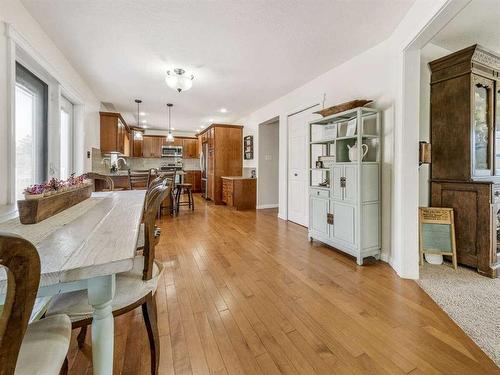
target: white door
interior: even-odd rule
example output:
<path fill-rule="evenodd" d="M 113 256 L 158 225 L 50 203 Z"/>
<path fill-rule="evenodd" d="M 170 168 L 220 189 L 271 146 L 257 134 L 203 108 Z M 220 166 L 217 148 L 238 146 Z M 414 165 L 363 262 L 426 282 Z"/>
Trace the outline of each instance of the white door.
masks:
<path fill-rule="evenodd" d="M 308 123 L 311 119 L 311 114 L 315 109 L 311 108 L 287 117 L 288 118 L 288 220 L 304 226 L 308 226 L 308 177 L 309 173 L 308 166 Z"/>

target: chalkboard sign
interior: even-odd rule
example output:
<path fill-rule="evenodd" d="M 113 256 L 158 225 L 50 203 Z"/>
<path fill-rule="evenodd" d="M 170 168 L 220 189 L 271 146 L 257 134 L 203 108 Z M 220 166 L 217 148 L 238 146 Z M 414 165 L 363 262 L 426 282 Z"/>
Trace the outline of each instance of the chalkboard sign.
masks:
<path fill-rule="evenodd" d="M 423 264 L 425 253 L 451 256 L 454 268 L 457 269 L 456 249 L 454 225 L 454 217 L 452 208 L 423 207 L 419 209 L 420 233 L 420 252 L 421 264 Z"/>

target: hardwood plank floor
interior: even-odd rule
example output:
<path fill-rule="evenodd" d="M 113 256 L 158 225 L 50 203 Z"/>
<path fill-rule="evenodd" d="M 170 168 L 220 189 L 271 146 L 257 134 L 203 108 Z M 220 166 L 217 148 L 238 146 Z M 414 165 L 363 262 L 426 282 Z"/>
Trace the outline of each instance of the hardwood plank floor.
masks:
<path fill-rule="evenodd" d="M 399 279 L 387 264 L 374 261 L 362 267 L 357 266 L 353 259 L 315 242 L 309 244 L 305 228 L 277 219 L 275 210 L 246 211 L 240 212 L 205 202 L 196 196 L 196 209 L 193 213 L 184 208 L 177 218 L 161 218 L 162 235 L 156 256 L 167 265 L 156 294 L 158 307 L 161 342 L 161 374 L 383 374 L 500 374 L 500 370 L 413 281 Z M 138 309 L 116 319 L 115 358 L 115 374 L 148 374 L 150 369 L 148 341 L 141 313 Z M 92 374 L 90 336 L 83 351 L 77 350 L 75 330 L 69 355 L 70 374 Z"/>

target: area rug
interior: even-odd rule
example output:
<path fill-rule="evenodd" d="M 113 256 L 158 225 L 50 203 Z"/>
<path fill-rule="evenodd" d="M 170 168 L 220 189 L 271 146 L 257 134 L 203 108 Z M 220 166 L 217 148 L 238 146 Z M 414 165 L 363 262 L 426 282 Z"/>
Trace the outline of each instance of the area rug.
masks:
<path fill-rule="evenodd" d="M 425 264 L 420 271 L 420 279 L 416 282 L 476 343 L 500 368 L 500 279 L 492 279 L 481 276 L 472 270 L 461 267 L 456 271 L 446 265 L 435 265 Z"/>

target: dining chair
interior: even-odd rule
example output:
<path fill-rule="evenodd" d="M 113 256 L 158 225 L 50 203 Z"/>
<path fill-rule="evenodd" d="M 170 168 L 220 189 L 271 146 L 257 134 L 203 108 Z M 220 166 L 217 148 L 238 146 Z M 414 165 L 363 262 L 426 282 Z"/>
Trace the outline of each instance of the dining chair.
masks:
<path fill-rule="evenodd" d="M 163 184 L 164 185 L 168 183 L 168 179 L 166 175 L 161 174 L 151 181 L 148 191 L 148 195 L 155 187 Z M 144 221 L 140 226 L 139 234 L 137 244 L 137 250 L 142 250 L 144 246 Z M 161 234 L 161 229 L 155 225 L 154 236 L 156 240 L 155 246 L 158 243 L 160 234 Z M 161 202 L 159 207 L 157 215 L 160 219 L 161 209 Z M 144 209 L 145 213 L 147 209 L 147 198 L 146 203 Z M 165 200 L 169 199 L 167 197 Z"/>
<path fill-rule="evenodd" d="M 86 175 L 88 179 L 92 180 L 93 184 L 93 191 L 95 191 L 95 184 L 96 180 L 104 181 L 107 187 L 108 188 L 104 191 L 113 191 L 114 189 L 114 183 L 112 179 L 108 176 L 93 172 L 87 172 Z"/>
<path fill-rule="evenodd" d="M 40 260 L 37 250 L 29 241 L 12 234 L 0 233 L 0 265 L 5 267 L 7 274 L 7 294 L 0 321 L 0 375 L 67 374 L 68 369 L 66 357 L 69 347 L 71 335 L 71 321 L 67 315 L 55 315 L 28 324 L 36 297 L 40 280 Z"/>
<path fill-rule="evenodd" d="M 129 168 L 128 172 L 129 188 L 130 190 L 137 189 L 147 189 L 149 185 L 151 178 L 151 169 L 145 170 L 130 170 Z"/>
<path fill-rule="evenodd" d="M 164 268 L 163 264 L 155 259 L 155 242 L 154 233 L 156 213 L 162 200 L 170 194 L 171 185 L 161 184 L 148 192 L 146 200 L 147 208 L 144 219 L 145 239 L 143 254 L 134 258 L 132 270 L 125 273 L 116 274 L 115 293 L 112 304 L 113 313 L 115 317 L 121 315 L 141 306 L 144 320 L 149 340 L 151 355 L 151 373 L 155 375 L 158 373 L 159 357 L 160 353 L 159 344 L 159 335 L 157 321 L 157 310 L 155 296 L 159 278 Z M 88 303 L 87 294 L 84 290 L 57 295 L 52 301 L 47 310 L 47 316 L 63 313 L 69 315 L 73 329 L 82 328 L 77 338 L 80 349 L 84 344 L 87 328 L 92 322 L 92 307 Z"/>
<path fill-rule="evenodd" d="M 172 182 L 172 188 L 170 196 L 169 196 L 162 202 L 160 208 L 159 213 L 160 217 L 163 211 L 163 210 L 167 208 L 172 216 L 174 214 L 176 213 L 176 203 L 175 196 L 176 188 L 177 188 L 175 183 L 176 177 L 176 172 L 177 171 L 173 170 L 171 171 L 163 172 L 162 174 L 164 175 L 167 180 Z"/>

